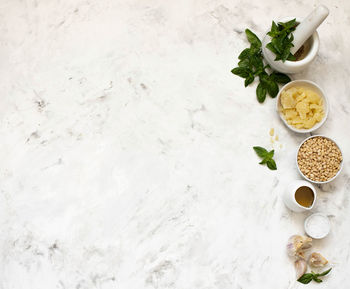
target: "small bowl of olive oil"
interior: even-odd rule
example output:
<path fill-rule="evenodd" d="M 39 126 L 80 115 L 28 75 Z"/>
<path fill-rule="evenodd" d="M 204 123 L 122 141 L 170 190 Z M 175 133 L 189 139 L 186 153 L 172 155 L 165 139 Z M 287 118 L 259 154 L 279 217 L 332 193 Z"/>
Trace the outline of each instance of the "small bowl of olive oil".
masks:
<path fill-rule="evenodd" d="M 296 180 L 289 185 L 283 195 L 283 200 L 286 206 L 290 209 L 295 212 L 301 212 L 310 210 L 313 208 L 316 201 L 316 197 L 317 195 L 316 190 L 312 184 L 306 181 L 302 180 Z"/>

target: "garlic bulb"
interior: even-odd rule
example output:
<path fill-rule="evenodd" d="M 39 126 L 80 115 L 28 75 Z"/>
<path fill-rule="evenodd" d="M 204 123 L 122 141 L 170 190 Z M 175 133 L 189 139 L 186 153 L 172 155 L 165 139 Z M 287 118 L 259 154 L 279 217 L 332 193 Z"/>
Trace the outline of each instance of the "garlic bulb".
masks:
<path fill-rule="evenodd" d="M 307 264 L 305 260 L 303 259 L 300 259 L 296 260 L 294 264 L 295 266 L 296 274 L 296 278 L 299 279 L 304 273 L 305 275 L 305 273 L 307 269 Z"/>
<path fill-rule="evenodd" d="M 310 266 L 317 267 L 321 267 L 325 266 L 328 262 L 329 261 L 320 254 L 321 253 L 313 252 L 310 256 L 308 261 Z"/>
<path fill-rule="evenodd" d="M 297 235 L 293 235 L 289 238 L 287 246 L 287 252 L 289 256 L 295 257 L 299 259 L 305 259 L 304 250 L 309 249 L 312 245 L 312 239 L 308 237 L 304 236 Z"/>

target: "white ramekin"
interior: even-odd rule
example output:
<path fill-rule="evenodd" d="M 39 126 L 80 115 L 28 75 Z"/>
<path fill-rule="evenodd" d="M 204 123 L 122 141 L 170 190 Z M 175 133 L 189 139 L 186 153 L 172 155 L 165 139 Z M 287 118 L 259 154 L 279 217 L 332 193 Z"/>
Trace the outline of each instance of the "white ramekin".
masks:
<path fill-rule="evenodd" d="M 295 180 L 289 184 L 286 189 L 282 195 L 282 198 L 286 206 L 291 210 L 295 212 L 302 212 L 312 210 L 316 202 L 317 198 L 317 193 L 315 187 L 310 183 L 306 181 L 302 180 Z M 302 206 L 296 201 L 295 196 L 296 191 L 303 186 L 310 188 L 312 191 L 314 196 L 314 200 L 311 206 L 310 207 L 306 207 Z"/>
<path fill-rule="evenodd" d="M 306 218 L 304 222 L 304 229 L 308 236 L 312 237 L 314 239 L 321 239 L 325 237 L 329 234 L 330 230 L 331 227 L 330 222 L 327 216 L 323 214 L 319 213 L 314 213 Z M 322 235 L 315 235 L 311 233 L 308 229 L 308 223 L 311 219 L 315 217 L 316 216 L 320 216 L 326 220 L 327 226 L 327 227 L 324 234 Z"/>

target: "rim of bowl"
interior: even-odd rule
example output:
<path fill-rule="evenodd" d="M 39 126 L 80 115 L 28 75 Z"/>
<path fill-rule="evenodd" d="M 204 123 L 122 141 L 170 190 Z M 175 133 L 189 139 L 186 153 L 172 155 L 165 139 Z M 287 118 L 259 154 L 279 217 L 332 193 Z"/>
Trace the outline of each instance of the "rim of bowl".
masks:
<path fill-rule="evenodd" d="M 331 225 L 328 217 L 324 214 L 317 212 L 318 213 L 314 213 L 310 215 L 305 219 L 304 224 L 304 229 L 307 234 L 308 235 L 314 239 L 320 239 L 324 238 L 330 233 Z M 307 230 L 306 226 L 307 222 L 314 216 L 321 216 L 325 218 L 326 219 L 327 219 L 328 226 L 328 230 L 326 234 L 320 237 L 315 237 L 310 235 Z"/>
<path fill-rule="evenodd" d="M 285 60 L 284 65 L 292 67 L 297 67 L 310 63 L 315 57 L 316 56 L 319 49 L 320 42 L 319 37 L 317 30 L 311 35 L 312 42 L 309 53 L 301 60 L 297 61 L 293 61 Z M 301 23 L 303 19 L 299 17 L 285 17 L 281 19 L 278 22 L 288 21 L 294 19 L 300 23 Z M 266 34 L 266 36 L 272 38 Z M 269 31 L 270 30 L 266 31 L 269 32 Z"/>
<path fill-rule="evenodd" d="M 315 184 L 324 184 L 328 183 L 332 181 L 339 175 L 342 170 L 344 161 L 344 157 L 343 152 L 338 144 L 332 138 L 322 135 L 313 135 L 303 140 L 298 147 L 296 154 L 296 163 L 297 169 L 301 176 L 308 181 Z M 317 137 L 322 137 L 330 140 L 337 146 L 340 151 L 342 156 L 342 160 L 340 164 L 340 167 L 337 173 L 330 179 L 326 181 L 315 181 L 310 179 L 303 174 L 300 169 L 298 163 L 298 154 L 301 147 L 308 139 L 314 138 Z"/>
<path fill-rule="evenodd" d="M 328 117 L 329 111 L 329 106 L 328 99 L 322 88 L 316 84 L 316 83 L 309 80 L 305 80 L 299 79 L 301 80 L 293 80 L 290 82 L 284 85 L 279 91 L 277 95 L 276 108 L 279 115 L 281 119 L 286 126 L 293 131 L 297 133 L 309 133 L 314 131 L 320 128 L 324 123 Z M 282 91 L 283 91 L 289 88 L 289 87 L 296 86 L 301 82 L 308 83 L 309 85 L 314 87 L 318 89 L 321 93 L 321 97 L 323 98 L 324 102 L 324 106 L 325 114 L 322 120 L 314 125 L 312 128 L 308 129 L 298 129 L 287 123 L 286 119 L 284 117 L 279 108 L 280 104 L 280 98 Z"/>

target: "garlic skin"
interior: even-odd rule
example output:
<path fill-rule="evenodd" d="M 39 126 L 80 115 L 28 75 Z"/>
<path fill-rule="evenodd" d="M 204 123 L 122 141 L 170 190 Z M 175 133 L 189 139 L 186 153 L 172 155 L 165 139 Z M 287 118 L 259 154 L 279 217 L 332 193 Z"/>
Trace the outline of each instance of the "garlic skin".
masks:
<path fill-rule="evenodd" d="M 329 261 L 320 254 L 321 253 L 313 252 L 310 256 L 308 262 L 310 266 L 315 267 L 324 267 L 328 262 Z"/>
<path fill-rule="evenodd" d="M 297 235 L 293 235 L 289 238 L 287 246 L 287 251 L 288 255 L 292 257 L 296 257 L 298 259 L 305 259 L 304 250 L 311 248 L 312 244 L 312 238 L 307 237 L 305 236 Z"/>
<path fill-rule="evenodd" d="M 296 260 L 294 264 L 296 272 L 296 278 L 299 279 L 304 273 L 305 275 L 305 273 L 307 269 L 307 264 L 305 260 L 303 259 L 299 259 L 297 260 Z"/>

